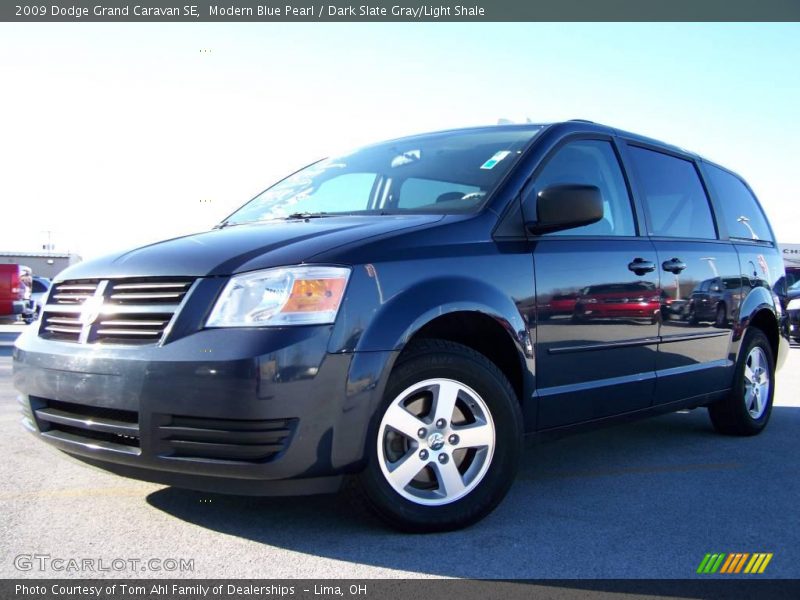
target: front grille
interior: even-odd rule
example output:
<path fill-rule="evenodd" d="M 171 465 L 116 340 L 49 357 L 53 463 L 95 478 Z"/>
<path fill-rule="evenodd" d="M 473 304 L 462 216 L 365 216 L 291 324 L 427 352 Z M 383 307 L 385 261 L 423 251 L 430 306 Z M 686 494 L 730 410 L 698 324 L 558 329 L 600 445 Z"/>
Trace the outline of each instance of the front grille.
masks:
<path fill-rule="evenodd" d="M 50 293 L 48 304 L 65 305 L 81 305 L 88 298 L 94 295 L 99 284 L 99 280 L 77 280 L 75 281 L 69 281 L 54 285 Z"/>
<path fill-rule="evenodd" d="M 31 404 L 38 428 L 43 436 L 58 440 L 87 445 L 130 454 L 139 454 L 140 450 L 138 416 L 137 412 L 64 402 L 40 398 L 31 397 Z"/>
<path fill-rule="evenodd" d="M 124 314 L 98 318 L 95 334 L 95 341 L 103 343 L 154 343 L 159 341 L 172 317 L 170 313 L 163 313 L 143 314 Z"/>
<path fill-rule="evenodd" d="M 159 436 L 164 450 L 161 456 L 183 459 L 200 459 L 226 462 L 249 463 L 262 463 L 271 461 L 280 455 L 288 446 L 296 426 L 296 419 L 247 420 L 237 419 L 221 419 L 180 416 L 167 416 L 165 424 L 159 426 Z"/>
<path fill-rule="evenodd" d="M 78 315 L 47 312 L 42 315 L 42 321 L 40 333 L 43 337 L 65 341 L 79 342 L 82 326 Z"/>
<path fill-rule="evenodd" d="M 111 282 L 109 286 L 108 301 L 113 304 L 179 304 L 191 284 L 191 280 L 173 281 L 166 281 L 157 279 L 129 281 L 123 280 Z"/>
<path fill-rule="evenodd" d="M 54 285 L 44 309 L 38 335 L 48 339 L 79 343 L 117 344 L 128 345 L 154 344 L 160 342 L 175 314 L 191 288 L 193 280 L 186 278 L 129 278 L 112 280 L 70 280 Z"/>

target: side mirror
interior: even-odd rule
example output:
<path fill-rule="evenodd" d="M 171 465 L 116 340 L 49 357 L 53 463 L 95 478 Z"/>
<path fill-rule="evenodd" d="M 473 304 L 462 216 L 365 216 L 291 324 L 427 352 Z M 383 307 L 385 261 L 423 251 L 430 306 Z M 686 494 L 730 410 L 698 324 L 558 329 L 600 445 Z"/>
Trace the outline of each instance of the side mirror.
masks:
<path fill-rule="evenodd" d="M 551 185 L 537 193 L 535 204 L 529 199 L 523 207 L 526 227 L 534 234 L 539 234 L 569 229 L 594 223 L 603 218 L 603 204 L 601 192 L 597 186 L 578 184 Z"/>

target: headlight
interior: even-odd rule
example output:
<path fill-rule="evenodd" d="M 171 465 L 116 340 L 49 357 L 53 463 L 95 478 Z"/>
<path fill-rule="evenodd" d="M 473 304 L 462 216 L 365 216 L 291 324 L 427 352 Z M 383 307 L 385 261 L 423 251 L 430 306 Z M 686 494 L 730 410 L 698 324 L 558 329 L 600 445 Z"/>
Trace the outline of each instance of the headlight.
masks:
<path fill-rule="evenodd" d="M 206 322 L 207 327 L 283 326 L 290 325 L 325 324 L 334 323 L 350 273 L 350 268 L 310 266 L 270 269 L 233 276 L 223 290 Z"/>
<path fill-rule="evenodd" d="M 800 298 L 797 298 L 790 300 L 787 305 L 787 310 L 800 310 Z"/>

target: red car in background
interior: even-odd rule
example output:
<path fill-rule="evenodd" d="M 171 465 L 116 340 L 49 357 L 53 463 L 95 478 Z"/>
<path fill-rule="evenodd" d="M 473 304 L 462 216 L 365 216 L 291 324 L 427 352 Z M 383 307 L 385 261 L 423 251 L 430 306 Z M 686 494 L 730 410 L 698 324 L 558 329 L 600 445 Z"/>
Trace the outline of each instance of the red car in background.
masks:
<path fill-rule="evenodd" d="M 537 315 L 539 319 L 546 320 L 553 316 L 569 316 L 573 314 L 578 297 L 578 293 L 556 293 L 547 301 L 537 305 Z"/>
<path fill-rule="evenodd" d="M 25 322 L 32 322 L 35 317 L 31 296 L 32 284 L 32 273 L 30 268 L 19 264 L 0 264 L 0 318 L 10 316 L 21 315 Z"/>
<path fill-rule="evenodd" d="M 575 304 L 573 315 L 574 321 L 581 321 L 598 318 L 635 318 L 648 319 L 651 323 L 659 320 L 663 293 L 653 283 L 644 281 L 636 281 L 627 283 L 614 283 L 590 286 L 582 290 Z"/>

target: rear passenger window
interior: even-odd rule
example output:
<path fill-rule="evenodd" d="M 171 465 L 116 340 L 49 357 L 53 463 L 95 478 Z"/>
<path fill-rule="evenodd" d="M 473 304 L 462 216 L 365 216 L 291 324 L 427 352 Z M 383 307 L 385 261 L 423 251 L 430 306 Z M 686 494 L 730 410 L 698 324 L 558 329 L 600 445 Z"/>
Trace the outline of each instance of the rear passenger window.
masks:
<path fill-rule="evenodd" d="M 717 237 L 707 196 L 696 169 L 692 162 L 657 152 L 637 147 L 630 147 L 630 152 L 635 170 L 644 195 L 643 201 L 648 221 L 649 233 L 653 236 L 712 239 Z"/>
<path fill-rule="evenodd" d="M 705 165 L 705 170 L 709 177 L 711 185 L 718 198 L 718 204 L 729 235 L 732 238 L 773 241 L 766 219 L 754 197 L 741 180 L 726 171 L 710 165 Z"/>
<path fill-rule="evenodd" d="M 566 144 L 549 159 L 536 179 L 535 188 L 539 191 L 551 185 L 566 184 L 583 184 L 596 186 L 600 189 L 603 201 L 603 219 L 595 223 L 571 229 L 549 233 L 548 236 L 636 236 L 629 194 L 616 154 L 610 142 L 598 140 L 582 140 Z"/>

